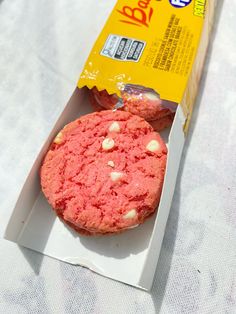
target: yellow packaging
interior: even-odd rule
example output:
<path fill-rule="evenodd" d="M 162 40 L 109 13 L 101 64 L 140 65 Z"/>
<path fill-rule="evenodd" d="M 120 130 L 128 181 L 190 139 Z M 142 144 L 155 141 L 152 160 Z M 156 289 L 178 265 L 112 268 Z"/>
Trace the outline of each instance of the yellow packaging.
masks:
<path fill-rule="evenodd" d="M 106 23 L 93 48 L 86 63 L 78 83 L 78 87 L 86 86 L 90 88 L 95 86 L 100 90 L 106 89 L 109 94 L 116 94 L 120 96 L 120 91 L 124 85 L 129 84 L 141 85 L 155 90 L 160 96 L 160 98 L 179 103 L 181 102 L 193 64 L 202 30 L 203 25 L 206 0 L 118 0 L 109 18 Z"/>

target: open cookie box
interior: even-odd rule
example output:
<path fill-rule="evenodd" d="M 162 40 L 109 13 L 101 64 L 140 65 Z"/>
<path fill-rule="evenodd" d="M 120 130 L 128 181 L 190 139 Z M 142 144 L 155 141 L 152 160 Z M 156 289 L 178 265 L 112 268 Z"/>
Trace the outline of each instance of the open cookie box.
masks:
<path fill-rule="evenodd" d="M 36 160 L 23 187 L 5 232 L 5 238 L 18 244 L 65 262 L 86 267 L 104 276 L 147 290 L 151 288 L 160 251 L 170 208 L 183 147 L 185 140 L 184 128 L 188 122 L 188 118 L 184 113 L 186 106 L 192 106 L 196 93 L 206 51 L 214 9 L 214 4 L 210 9 L 205 19 L 205 24 L 202 39 L 183 102 L 178 107 L 171 129 L 167 130 L 161 134 L 168 146 L 168 155 L 167 166 L 160 204 L 156 213 L 142 225 L 138 227 L 117 235 L 113 235 L 90 237 L 79 235 L 60 221 L 50 207 L 41 191 L 39 176 L 39 170 L 44 156 L 53 138 L 64 125 L 80 116 L 93 111 L 88 100 L 88 89 L 85 87 L 81 89 L 76 88 L 65 108 L 51 132 Z"/>

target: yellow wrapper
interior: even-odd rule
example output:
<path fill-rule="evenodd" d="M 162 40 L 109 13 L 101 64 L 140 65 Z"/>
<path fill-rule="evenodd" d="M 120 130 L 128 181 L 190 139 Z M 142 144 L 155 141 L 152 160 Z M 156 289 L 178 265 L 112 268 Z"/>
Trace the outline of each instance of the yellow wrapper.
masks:
<path fill-rule="evenodd" d="M 89 56 L 79 80 L 78 85 L 80 87 L 86 86 L 90 88 L 95 86 L 100 90 L 106 89 L 109 94 L 116 94 L 120 96 L 120 92 L 126 84 L 133 84 L 145 86 L 153 89 L 159 94 L 161 98 L 178 103 L 182 100 L 197 50 L 203 26 L 206 0 L 145 0 L 141 1 L 133 0 L 119 0 L 115 6 L 96 42 Z"/>

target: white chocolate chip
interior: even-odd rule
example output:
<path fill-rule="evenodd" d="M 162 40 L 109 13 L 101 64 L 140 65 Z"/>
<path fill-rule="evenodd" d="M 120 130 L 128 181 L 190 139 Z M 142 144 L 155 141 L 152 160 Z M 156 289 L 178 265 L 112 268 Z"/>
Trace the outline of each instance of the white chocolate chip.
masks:
<path fill-rule="evenodd" d="M 113 168 L 115 165 L 113 161 L 111 160 L 110 159 L 107 163 L 107 165 Z"/>
<path fill-rule="evenodd" d="M 109 150 L 113 148 L 115 144 L 113 139 L 109 138 L 105 138 L 102 143 L 102 148 L 105 150 Z"/>
<path fill-rule="evenodd" d="M 119 123 L 115 121 L 116 122 L 114 122 L 110 125 L 109 130 L 111 132 L 120 132 L 120 127 Z"/>
<path fill-rule="evenodd" d="M 158 100 L 160 99 L 157 94 L 149 92 L 148 92 L 144 94 L 147 99 L 148 97 L 148 99 L 153 101 Z"/>
<path fill-rule="evenodd" d="M 59 144 L 62 142 L 62 132 L 59 132 L 55 138 L 54 141 L 54 143 Z"/>
<path fill-rule="evenodd" d="M 114 172 L 116 171 L 112 172 L 111 171 L 110 176 L 112 181 L 118 181 L 123 175 L 123 173 L 119 172 Z"/>
<path fill-rule="evenodd" d="M 152 152 L 153 152 L 157 151 L 160 147 L 160 145 L 158 141 L 156 140 L 152 140 L 147 144 L 146 149 Z"/>
<path fill-rule="evenodd" d="M 125 219 L 131 219 L 135 217 L 137 213 L 136 210 L 137 209 L 133 209 L 129 211 L 123 216 L 124 218 Z"/>

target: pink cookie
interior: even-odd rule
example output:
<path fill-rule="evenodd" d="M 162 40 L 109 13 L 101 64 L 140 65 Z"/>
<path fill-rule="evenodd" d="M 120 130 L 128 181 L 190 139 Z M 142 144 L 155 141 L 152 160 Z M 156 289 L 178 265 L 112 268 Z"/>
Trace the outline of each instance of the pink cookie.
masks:
<path fill-rule="evenodd" d="M 45 157 L 41 169 L 41 181 L 42 189 L 49 203 L 63 221 L 79 232 L 90 234 L 97 234 L 116 233 L 143 223 L 155 210 L 159 202 L 164 178 L 167 154 L 167 147 L 161 138 L 144 119 L 123 111 L 116 111 L 106 110 L 87 115 L 66 125 L 57 135 Z"/>
<path fill-rule="evenodd" d="M 160 132 L 165 129 L 170 127 L 172 125 L 175 113 L 171 113 L 168 115 L 153 121 L 149 121 L 149 122 L 155 131 Z"/>
<path fill-rule="evenodd" d="M 168 111 L 168 114 L 155 120 L 149 121 L 148 121 L 151 125 L 155 131 L 160 132 L 165 129 L 171 126 L 172 125 L 175 114 L 175 113 Z M 91 92 L 90 95 L 90 103 L 91 103 L 94 110 L 99 112 L 100 111 L 104 110 L 104 107 L 101 107 L 98 103 L 94 97 L 94 96 Z"/>

